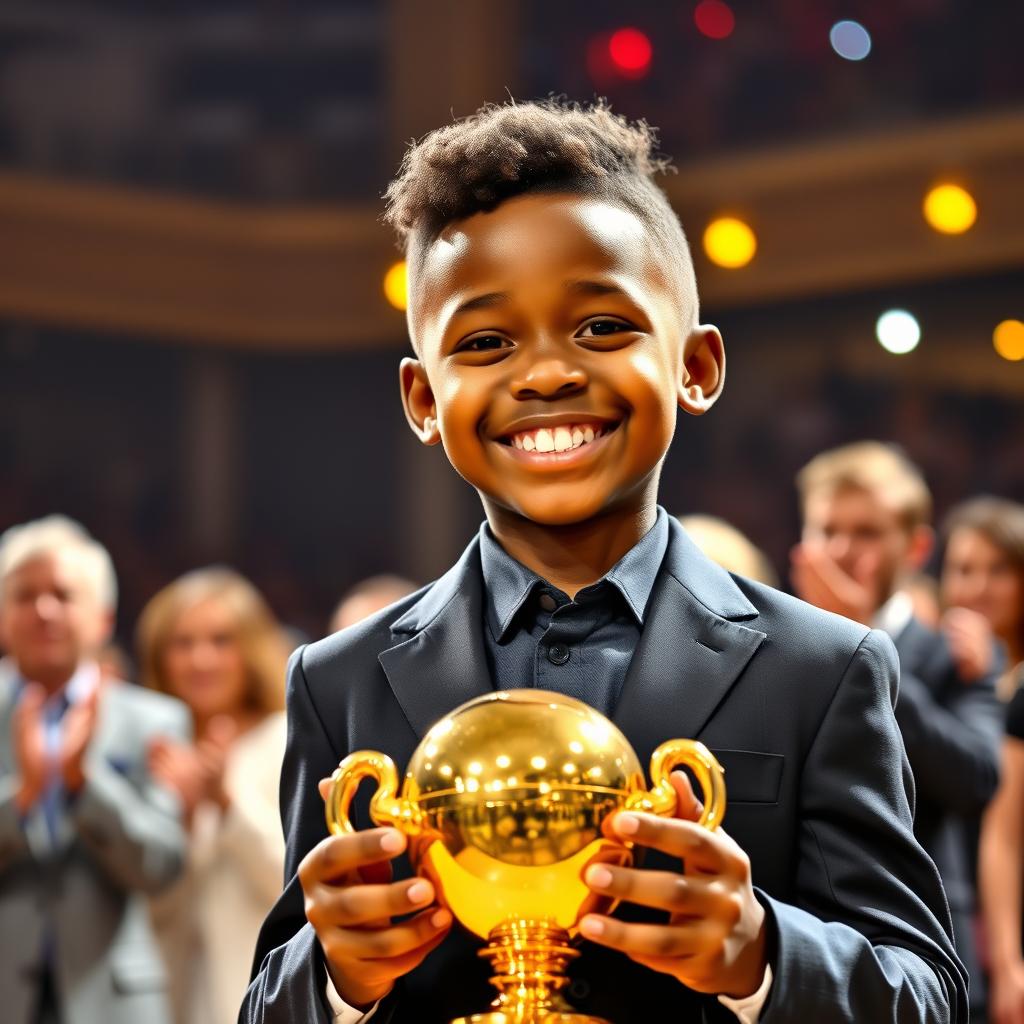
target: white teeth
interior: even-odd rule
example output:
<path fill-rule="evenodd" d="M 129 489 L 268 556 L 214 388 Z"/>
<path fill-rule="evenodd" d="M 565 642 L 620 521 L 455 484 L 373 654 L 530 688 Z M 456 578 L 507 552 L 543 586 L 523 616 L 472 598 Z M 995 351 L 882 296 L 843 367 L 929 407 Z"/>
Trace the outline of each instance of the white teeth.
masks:
<path fill-rule="evenodd" d="M 515 434 L 510 437 L 509 443 L 516 448 L 528 452 L 536 451 L 540 453 L 561 452 L 573 450 L 602 436 L 607 431 L 599 425 L 596 429 L 591 425 L 579 426 L 570 424 L 551 428 L 540 428 Z"/>

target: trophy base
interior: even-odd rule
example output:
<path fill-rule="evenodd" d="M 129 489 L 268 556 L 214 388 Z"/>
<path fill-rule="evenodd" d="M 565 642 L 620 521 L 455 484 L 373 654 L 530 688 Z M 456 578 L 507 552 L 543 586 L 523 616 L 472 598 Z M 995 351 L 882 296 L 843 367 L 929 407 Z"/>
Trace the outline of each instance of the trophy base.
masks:
<path fill-rule="evenodd" d="M 494 929 L 485 948 L 478 955 L 491 961 L 495 973 L 490 980 L 500 993 L 488 1011 L 457 1018 L 450 1024 L 611 1024 L 602 1018 L 574 1012 L 561 995 L 561 989 L 569 983 L 564 968 L 580 954 L 572 946 L 567 930 L 545 921 L 510 920 Z"/>
<path fill-rule="evenodd" d="M 503 1011 L 481 1013 L 456 1019 L 450 1024 L 611 1024 L 606 1019 L 589 1015 L 573 1013 L 548 1013 L 542 1017 L 532 1016 L 520 1016 L 512 1015 Z"/>

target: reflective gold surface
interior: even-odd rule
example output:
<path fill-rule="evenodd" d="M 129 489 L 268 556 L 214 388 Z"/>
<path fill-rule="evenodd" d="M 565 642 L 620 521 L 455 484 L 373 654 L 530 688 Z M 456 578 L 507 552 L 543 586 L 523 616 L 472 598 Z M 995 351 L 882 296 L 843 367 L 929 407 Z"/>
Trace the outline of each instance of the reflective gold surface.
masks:
<path fill-rule="evenodd" d="M 595 862 L 632 863 L 631 847 L 609 831 L 609 815 L 626 808 L 671 815 L 677 802 L 668 775 L 679 766 L 691 767 L 703 791 L 705 809 L 700 823 L 712 829 L 723 819 L 726 801 L 721 767 L 703 745 L 689 740 L 667 740 L 651 757 L 652 788 L 648 792 L 637 756 L 623 734 L 600 713 L 573 698 L 547 691 L 523 689 L 486 694 L 457 708 L 429 730 L 409 763 L 400 795 L 395 765 L 386 755 L 364 750 L 349 755 L 337 769 L 327 805 L 328 828 L 335 834 L 353 831 L 347 810 L 361 779 L 372 776 L 379 784 L 370 806 L 374 822 L 399 827 L 409 838 L 409 854 L 416 871 L 432 880 L 441 900 L 464 926 L 489 943 L 480 953 L 492 962 L 498 996 L 489 1012 L 461 1019 L 461 1024 L 602 1024 L 597 1018 L 573 1013 L 560 995 L 567 963 L 579 954 L 572 946 L 580 919 L 588 912 L 609 913 L 614 903 L 591 892 L 582 880 L 587 866 Z"/>

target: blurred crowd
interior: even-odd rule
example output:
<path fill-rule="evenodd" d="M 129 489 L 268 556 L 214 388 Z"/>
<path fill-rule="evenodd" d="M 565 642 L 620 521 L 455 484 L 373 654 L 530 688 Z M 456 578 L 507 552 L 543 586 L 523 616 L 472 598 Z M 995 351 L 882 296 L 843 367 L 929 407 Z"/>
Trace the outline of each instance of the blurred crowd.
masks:
<path fill-rule="evenodd" d="M 151 594 L 136 621 L 134 652 L 111 646 L 118 587 L 113 560 L 82 525 L 58 514 L 8 527 L 0 540 L 0 957 L 6 1019 L 22 1024 L 80 1021 L 224 1024 L 234 1021 L 247 982 L 258 928 L 282 888 L 284 845 L 278 807 L 279 770 L 289 733 L 284 707 L 285 665 L 294 640 L 252 582 L 223 565 L 194 569 Z M 888 632 L 901 659 L 900 691 L 895 710 L 916 784 L 916 833 L 943 877 L 958 949 L 970 973 L 974 1017 L 1004 1024 L 1024 1023 L 1024 957 L 1022 949 L 1024 846 L 1024 505 L 996 496 L 969 496 L 936 525 L 926 476 L 901 450 L 868 440 L 814 454 L 795 477 L 803 531 L 791 540 L 788 580 L 780 580 L 771 559 L 732 525 L 710 516 L 686 516 L 682 522 L 701 547 L 729 570 L 787 588 L 806 601 Z M 415 582 L 380 574 L 344 594 L 322 634 L 350 626 L 415 590 Z"/>

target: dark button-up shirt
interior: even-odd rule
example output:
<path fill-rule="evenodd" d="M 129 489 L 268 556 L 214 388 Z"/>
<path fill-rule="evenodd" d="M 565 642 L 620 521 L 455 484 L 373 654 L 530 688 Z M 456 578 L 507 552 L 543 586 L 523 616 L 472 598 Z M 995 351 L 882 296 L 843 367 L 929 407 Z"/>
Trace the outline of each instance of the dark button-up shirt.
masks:
<path fill-rule="evenodd" d="M 496 689 L 536 687 L 574 696 L 610 717 L 616 705 L 626 673 L 641 634 L 655 579 L 667 548 L 669 533 L 666 512 L 659 506 L 654 527 L 597 582 L 580 590 L 573 599 L 510 556 L 499 544 L 486 523 L 481 526 L 480 541 L 485 598 L 485 650 Z"/>

